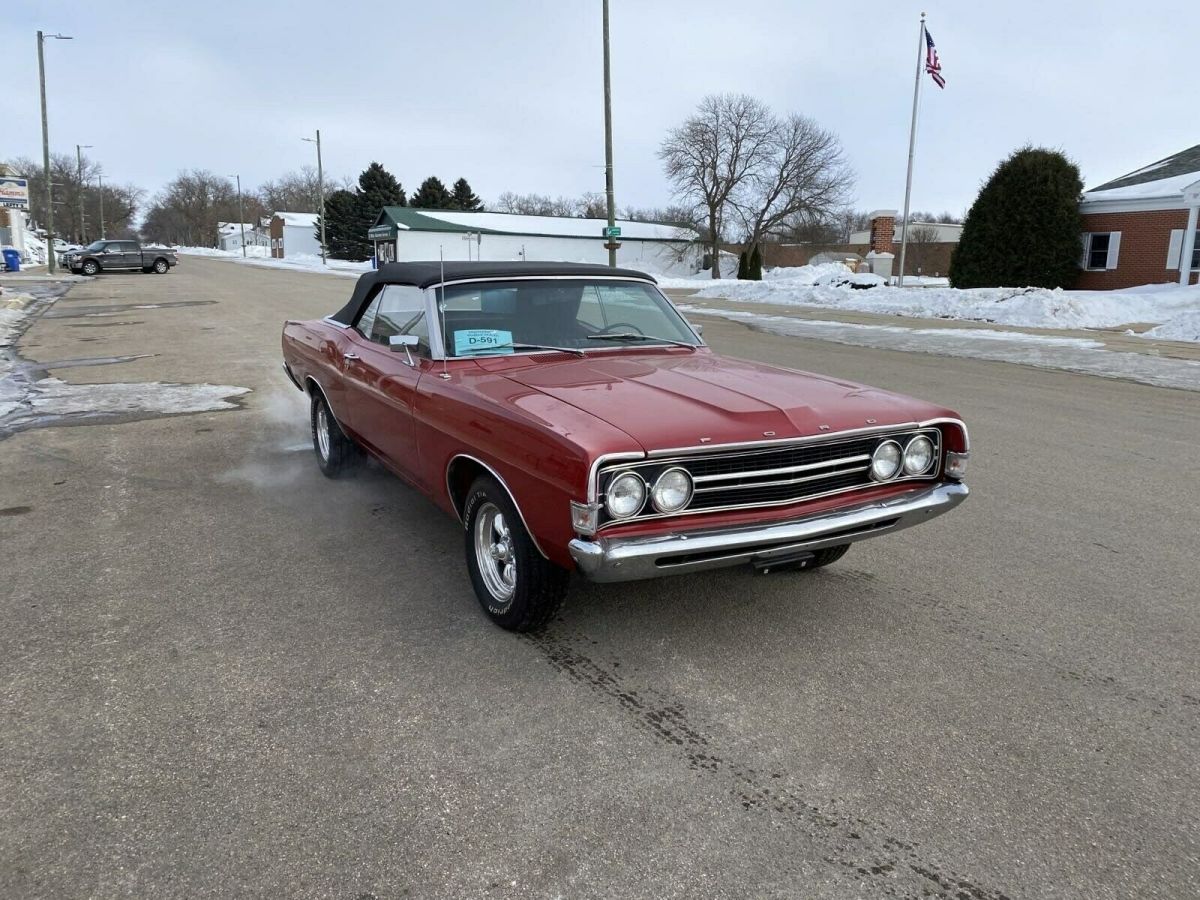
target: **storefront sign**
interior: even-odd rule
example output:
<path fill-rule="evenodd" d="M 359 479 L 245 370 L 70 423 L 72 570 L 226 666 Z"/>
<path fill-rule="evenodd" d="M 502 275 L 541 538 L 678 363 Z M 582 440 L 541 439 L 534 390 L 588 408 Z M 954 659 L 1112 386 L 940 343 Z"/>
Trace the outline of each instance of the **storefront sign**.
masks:
<path fill-rule="evenodd" d="M 0 176 L 0 208 L 29 209 L 28 179 Z"/>

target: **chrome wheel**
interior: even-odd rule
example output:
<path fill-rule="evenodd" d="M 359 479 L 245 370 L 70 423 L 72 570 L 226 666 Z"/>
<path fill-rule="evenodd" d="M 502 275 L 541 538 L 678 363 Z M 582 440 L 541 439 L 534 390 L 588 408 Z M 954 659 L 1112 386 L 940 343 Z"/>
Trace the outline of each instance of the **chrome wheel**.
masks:
<path fill-rule="evenodd" d="M 154 273 L 165 274 L 168 270 L 169 266 L 166 261 L 160 259 L 155 262 L 153 266 Z"/>
<path fill-rule="evenodd" d="M 324 403 L 320 403 L 316 415 L 316 435 L 318 451 L 323 461 L 330 461 L 331 443 L 329 431 L 329 422 L 327 409 Z"/>
<path fill-rule="evenodd" d="M 490 502 L 485 502 L 476 515 L 474 529 L 474 546 L 478 568 L 485 586 L 494 599 L 503 604 L 511 603 L 516 587 L 517 568 L 514 538 L 503 514 L 497 506 Z"/>

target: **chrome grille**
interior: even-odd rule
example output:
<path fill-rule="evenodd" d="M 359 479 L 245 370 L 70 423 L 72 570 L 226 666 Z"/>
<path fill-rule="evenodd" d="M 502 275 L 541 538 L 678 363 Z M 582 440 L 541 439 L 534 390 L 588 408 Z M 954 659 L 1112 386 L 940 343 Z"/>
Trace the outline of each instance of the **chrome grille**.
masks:
<path fill-rule="evenodd" d="M 902 476 L 887 483 L 934 479 L 941 473 L 941 435 L 937 428 L 914 428 L 839 439 L 835 435 L 826 440 L 770 447 L 722 451 L 717 447 L 710 453 L 613 464 L 602 467 L 598 477 L 598 498 L 602 504 L 608 483 L 618 474 L 634 470 L 647 482 L 647 495 L 657 475 L 669 468 L 684 467 L 695 481 L 693 499 L 680 514 L 790 504 L 875 485 L 870 475 L 871 455 L 879 444 L 892 439 L 904 446 L 912 437 L 924 433 L 935 445 L 935 462 L 930 470 L 918 476 Z M 664 517 L 655 510 L 648 499 L 638 515 L 618 521 L 625 522 Z M 614 522 L 601 507 L 600 527 Z"/>

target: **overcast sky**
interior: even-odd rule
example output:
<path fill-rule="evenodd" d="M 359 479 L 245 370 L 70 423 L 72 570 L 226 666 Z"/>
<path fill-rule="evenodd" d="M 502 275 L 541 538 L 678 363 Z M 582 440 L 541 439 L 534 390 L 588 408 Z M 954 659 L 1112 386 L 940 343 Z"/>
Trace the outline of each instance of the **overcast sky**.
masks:
<path fill-rule="evenodd" d="M 600 0 L 453 0 L 446 2 L 271 0 L 177 4 L 7 1 L 0 13 L 0 158 L 41 156 L 35 31 L 74 35 L 45 47 L 52 149 L 73 154 L 75 143 L 91 144 L 108 177 L 156 191 L 182 167 L 240 174 L 246 188 L 315 160 L 312 146 L 299 138 L 321 128 L 327 174 L 356 176 L 372 159 L 384 163 L 410 192 L 430 173 L 450 182 L 463 175 L 487 202 L 505 190 L 571 195 L 604 190 Z M 1061 149 L 1079 163 L 1088 187 L 1200 142 L 1195 2 L 1019 0 L 985 4 L 932 0 L 924 4 L 948 85 L 923 84 L 913 208 L 963 212 L 995 162 L 1026 141 Z M 705 93 L 733 91 L 755 95 L 780 112 L 802 112 L 840 135 L 857 176 L 856 205 L 864 209 L 901 207 L 920 5 L 874 2 L 852 4 L 765 0 L 742 5 L 704 0 L 611 0 L 616 197 L 619 207 L 663 205 L 671 199 L 655 153 L 666 129 L 684 119 Z"/>

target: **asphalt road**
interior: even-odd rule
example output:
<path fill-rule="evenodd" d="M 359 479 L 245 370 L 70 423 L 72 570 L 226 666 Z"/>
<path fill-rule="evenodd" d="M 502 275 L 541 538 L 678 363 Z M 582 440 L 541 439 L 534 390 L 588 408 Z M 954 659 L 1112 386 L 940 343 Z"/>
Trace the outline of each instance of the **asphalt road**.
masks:
<path fill-rule="evenodd" d="M 278 370 L 281 320 L 324 314 L 342 303 L 352 280 L 188 258 L 168 276 L 112 275 L 76 286 L 24 335 L 23 358 L 43 362 L 153 354 L 127 362 L 51 369 L 67 382 L 204 382 L 253 388 L 228 411 L 87 423 L 77 416 L 0 438 L 0 897 L 671 897 L 1193 898 L 1200 894 L 1200 623 L 1197 550 L 1200 395 L 1015 365 L 859 348 L 766 335 L 726 321 L 707 320 L 705 336 L 720 351 L 884 385 L 958 408 L 972 427 L 971 499 L 932 524 L 856 546 L 841 563 L 819 573 L 758 576 L 739 570 L 637 584 L 594 586 L 577 580 L 562 614 L 541 637 L 517 637 L 494 628 L 479 611 L 464 571 L 459 527 L 380 469 L 343 483 L 324 480 L 310 454 L 304 401 Z"/>

